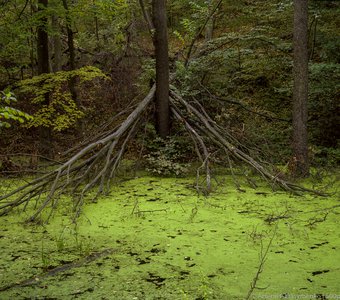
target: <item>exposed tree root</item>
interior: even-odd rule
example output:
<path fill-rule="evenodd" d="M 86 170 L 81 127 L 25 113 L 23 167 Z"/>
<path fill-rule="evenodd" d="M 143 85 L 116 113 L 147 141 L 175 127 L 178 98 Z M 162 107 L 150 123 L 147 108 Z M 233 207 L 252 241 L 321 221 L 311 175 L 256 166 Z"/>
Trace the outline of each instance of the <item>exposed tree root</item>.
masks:
<path fill-rule="evenodd" d="M 114 177 L 127 144 L 136 131 L 142 115 L 153 100 L 155 92 L 155 86 L 153 86 L 147 95 L 119 126 L 112 130 L 98 136 L 97 140 L 86 145 L 63 164 L 49 173 L 17 189 L 6 195 L 0 197 L 0 215 L 5 215 L 14 208 L 24 204 L 24 209 L 33 198 L 38 202 L 40 197 L 45 197 L 44 201 L 38 205 L 34 214 L 28 219 L 35 222 L 45 208 L 50 207 L 50 212 L 47 221 L 58 204 L 61 194 L 66 191 L 70 192 L 74 196 L 74 218 L 78 217 L 81 211 L 84 195 L 96 186 L 98 188 L 96 196 L 109 191 L 111 181 Z M 246 164 L 253 168 L 268 182 L 290 192 L 311 192 L 322 196 L 322 193 L 302 187 L 286 181 L 274 175 L 260 163 L 245 152 L 244 147 L 231 135 L 212 120 L 204 109 L 199 103 L 195 103 L 195 107 L 183 99 L 179 94 L 172 90 L 170 94 L 171 109 L 174 116 L 185 127 L 193 141 L 196 152 L 201 164 L 197 171 L 197 182 L 196 187 L 198 191 L 206 193 L 211 192 L 211 178 L 209 161 L 211 154 L 208 149 L 208 145 L 214 145 L 223 150 L 228 160 L 232 172 L 231 160 L 229 156 Z M 203 169 L 205 174 L 205 187 L 199 186 L 199 177 Z M 16 197 L 12 201 L 11 197 Z"/>

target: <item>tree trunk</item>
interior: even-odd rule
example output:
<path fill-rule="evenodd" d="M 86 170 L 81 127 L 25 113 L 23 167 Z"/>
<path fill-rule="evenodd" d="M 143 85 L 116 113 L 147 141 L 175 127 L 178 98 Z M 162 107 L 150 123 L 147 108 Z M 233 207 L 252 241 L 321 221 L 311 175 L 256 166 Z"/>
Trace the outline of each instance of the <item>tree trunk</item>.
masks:
<path fill-rule="evenodd" d="M 307 124 L 307 112 L 308 90 L 308 0 L 294 0 L 294 16 L 293 53 L 294 58 L 293 73 L 294 78 L 293 97 L 293 139 L 292 148 L 293 152 L 292 167 L 292 173 L 296 176 L 304 177 L 309 175 L 308 147 Z"/>
<path fill-rule="evenodd" d="M 205 41 L 207 42 L 211 40 L 213 36 L 214 20 L 214 16 L 211 16 L 211 17 L 208 22 L 205 31 Z M 209 12 L 212 8 L 212 0 L 208 0 Z"/>
<path fill-rule="evenodd" d="M 52 25 L 54 33 L 53 36 L 52 40 L 53 50 L 53 59 L 52 70 L 53 72 L 57 72 L 61 70 L 62 66 L 62 46 L 60 34 L 60 28 L 59 19 L 56 15 L 52 16 Z"/>
<path fill-rule="evenodd" d="M 99 29 L 99 25 L 97 13 L 97 9 L 95 9 L 94 12 L 94 19 L 96 42 L 96 50 L 99 51 L 100 51 L 100 44 Z M 96 6 L 95 0 L 93 0 L 92 3 L 93 7 L 97 7 Z"/>
<path fill-rule="evenodd" d="M 47 29 L 48 25 L 48 20 L 46 16 L 41 17 L 39 25 L 37 27 L 37 51 L 38 71 L 38 75 L 42 74 L 51 72 L 50 71 L 48 37 L 48 33 Z M 52 140 L 51 129 L 47 127 L 41 127 L 39 135 L 40 136 L 39 153 L 48 157 L 53 157 L 51 144 Z M 48 0 L 38 0 L 38 13 L 40 13 L 47 9 L 48 4 Z M 45 95 L 45 100 L 43 104 L 48 105 L 49 103 L 49 95 L 47 92 Z"/>
<path fill-rule="evenodd" d="M 153 23 L 155 27 L 154 41 L 156 61 L 156 100 L 156 130 L 160 137 L 165 138 L 170 134 L 170 119 L 169 96 L 169 68 L 168 45 L 167 20 L 166 11 L 166 0 L 153 0 L 152 3 L 153 19 Z"/>
<path fill-rule="evenodd" d="M 144 0 L 139 0 L 139 3 L 143 14 L 144 20 L 145 20 L 148 27 L 149 32 L 151 36 L 153 36 L 154 26 L 151 20 L 148 12 L 145 7 Z"/>
<path fill-rule="evenodd" d="M 69 70 L 74 70 L 76 69 L 75 56 L 74 37 L 74 33 L 72 29 L 72 22 L 69 11 L 67 0 L 63 0 L 63 5 L 65 10 L 66 16 L 66 24 L 67 36 L 67 40 L 69 55 Z M 78 100 L 77 94 L 75 86 L 76 85 L 76 81 L 75 77 L 72 77 L 69 81 L 68 83 L 72 98 L 75 103 L 79 106 L 80 104 Z"/>
<path fill-rule="evenodd" d="M 50 73 L 49 62 L 49 57 L 48 36 L 47 28 L 48 24 L 48 21 L 46 16 L 45 16 L 40 19 L 40 23 L 37 28 L 37 50 L 38 70 L 38 74 Z M 48 3 L 48 0 L 39 0 L 38 3 L 38 12 L 44 11 L 47 7 Z"/>
<path fill-rule="evenodd" d="M 29 45 L 30 43 L 30 62 L 31 76 L 33 77 L 35 74 L 35 54 L 37 51 L 36 44 L 35 46 L 36 39 L 34 35 L 34 32 L 33 25 L 31 25 L 30 28 Z M 34 12 L 35 14 L 35 9 L 33 4 L 34 3 L 30 2 L 30 18 L 33 18 Z"/>

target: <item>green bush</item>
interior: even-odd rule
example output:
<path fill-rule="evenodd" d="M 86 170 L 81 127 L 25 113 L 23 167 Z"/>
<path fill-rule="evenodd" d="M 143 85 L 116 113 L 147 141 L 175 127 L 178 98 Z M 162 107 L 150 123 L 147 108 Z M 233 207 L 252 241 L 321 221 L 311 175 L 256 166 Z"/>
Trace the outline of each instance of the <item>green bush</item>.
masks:
<path fill-rule="evenodd" d="M 16 97 L 15 96 L 12 92 L 8 91 L 1 91 L 0 98 L 0 128 L 3 127 L 7 128 L 11 126 L 12 125 L 8 122 L 11 121 L 16 121 L 20 123 L 24 123 L 27 120 L 33 120 L 33 118 L 29 115 L 28 114 L 21 111 L 10 106 L 8 106 L 17 101 Z"/>
<path fill-rule="evenodd" d="M 26 98 L 30 98 L 31 103 L 35 106 L 34 119 L 27 123 L 26 127 L 47 127 L 51 128 L 55 131 L 62 131 L 75 125 L 79 119 L 83 118 L 85 114 L 74 100 L 69 89 L 68 84 L 69 80 L 73 79 L 77 79 L 79 85 L 92 81 L 97 78 L 107 79 L 104 73 L 98 68 L 90 66 L 86 66 L 72 71 L 61 71 L 54 73 L 42 74 L 28 79 L 22 80 L 19 84 L 19 90 L 22 96 Z M 48 96 L 48 101 L 46 101 L 46 96 Z"/>
<path fill-rule="evenodd" d="M 324 147 L 320 146 L 311 146 L 310 149 L 311 160 L 311 164 L 317 167 L 321 166 L 330 167 L 330 168 L 334 167 L 339 166 L 340 162 L 340 151 L 339 147 L 335 148 Z"/>
<path fill-rule="evenodd" d="M 156 175 L 170 176 L 172 175 L 181 176 L 185 175 L 188 171 L 189 163 L 182 163 L 187 157 L 187 151 L 188 147 L 182 139 L 178 136 L 172 136 L 166 139 L 165 140 L 157 136 L 155 132 L 151 130 L 150 137 L 146 140 L 150 141 L 146 145 L 148 153 L 145 155 L 146 163 L 146 170 Z"/>

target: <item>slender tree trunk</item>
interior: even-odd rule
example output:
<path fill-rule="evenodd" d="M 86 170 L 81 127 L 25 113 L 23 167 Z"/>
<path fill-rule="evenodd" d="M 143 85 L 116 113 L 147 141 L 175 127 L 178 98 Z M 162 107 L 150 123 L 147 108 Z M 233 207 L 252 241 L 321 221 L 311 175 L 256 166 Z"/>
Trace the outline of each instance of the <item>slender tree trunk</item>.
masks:
<path fill-rule="evenodd" d="M 72 22 L 69 11 L 67 0 L 61 0 L 63 1 L 63 5 L 66 13 L 66 23 L 67 37 L 67 41 L 69 53 L 69 68 L 70 70 L 74 70 L 76 69 L 75 56 L 74 37 L 74 33 L 72 29 Z M 68 83 L 72 98 L 79 107 L 80 104 L 78 100 L 77 94 L 75 86 L 76 85 L 76 81 L 75 77 L 72 77 L 69 81 Z"/>
<path fill-rule="evenodd" d="M 52 70 L 53 72 L 57 72 L 61 70 L 62 64 L 62 46 L 60 34 L 60 27 L 59 20 L 57 16 L 52 16 L 52 23 L 53 31 L 54 31 L 52 40 L 53 50 L 53 59 Z"/>
<path fill-rule="evenodd" d="M 48 34 L 47 30 L 48 22 L 47 17 L 43 17 L 40 19 L 40 23 L 37 29 L 37 48 L 38 70 L 38 74 L 50 73 L 49 62 L 49 55 L 48 38 Z M 47 8 L 48 2 L 48 0 L 39 0 L 38 3 L 38 13 L 39 11 L 43 11 Z"/>
<path fill-rule="evenodd" d="M 35 73 L 35 55 L 37 52 L 37 47 L 35 46 L 36 36 L 35 36 L 33 27 L 31 24 L 30 29 L 29 43 L 30 49 L 30 53 L 29 51 L 30 58 L 30 62 L 31 76 L 33 77 Z M 30 16 L 32 19 L 35 12 L 34 6 L 31 0 L 29 1 L 30 9 Z"/>
<path fill-rule="evenodd" d="M 48 28 L 48 20 L 47 16 L 43 16 L 40 20 L 40 22 L 37 28 L 37 52 L 38 70 L 38 74 L 44 74 L 50 72 L 49 54 L 49 45 L 47 26 Z M 39 153 L 48 157 L 53 157 L 51 143 L 52 145 L 52 138 L 51 129 L 48 127 L 41 127 L 39 135 L 40 135 Z M 38 13 L 43 11 L 47 9 L 48 4 L 48 0 L 38 0 Z M 45 95 L 45 105 L 49 105 L 49 95 L 47 92 Z"/>
<path fill-rule="evenodd" d="M 292 173 L 296 176 L 304 177 L 309 175 L 308 147 L 307 124 L 307 112 L 308 90 L 308 0 L 294 0 L 294 25 L 293 46 L 294 50 L 293 54 L 294 58 L 293 74 L 294 78 L 293 97 L 293 141 L 292 145 L 293 155 L 293 164 Z"/>
<path fill-rule="evenodd" d="M 95 27 L 94 25 L 96 40 L 96 50 L 99 51 L 100 51 L 100 44 L 99 29 L 99 25 L 97 13 L 97 11 L 95 8 L 94 13 L 94 23 Z M 93 7 L 97 7 L 96 6 L 95 0 L 92 0 L 92 3 Z"/>
<path fill-rule="evenodd" d="M 33 30 L 33 28 L 30 29 L 31 36 L 29 37 L 30 53 L 30 64 L 31 76 L 33 77 L 35 74 L 35 54 L 36 48 L 34 43 L 35 41 Z"/>
<path fill-rule="evenodd" d="M 205 32 L 205 41 L 209 41 L 211 40 L 213 36 L 214 20 L 215 19 L 213 15 L 209 20 L 206 27 Z M 209 12 L 212 8 L 212 0 L 208 0 L 209 10 Z"/>
<path fill-rule="evenodd" d="M 146 21 L 150 35 L 153 36 L 153 30 L 155 29 L 151 19 L 150 18 L 149 14 L 145 7 L 144 0 L 139 0 L 140 5 L 144 18 L 145 22 Z"/>
<path fill-rule="evenodd" d="M 160 137 L 165 138 L 170 134 L 170 119 L 169 96 L 169 68 L 168 45 L 167 20 L 166 11 L 166 0 L 153 0 L 152 3 L 153 19 L 153 23 L 155 27 L 154 41 L 156 61 L 156 100 L 156 130 Z"/>

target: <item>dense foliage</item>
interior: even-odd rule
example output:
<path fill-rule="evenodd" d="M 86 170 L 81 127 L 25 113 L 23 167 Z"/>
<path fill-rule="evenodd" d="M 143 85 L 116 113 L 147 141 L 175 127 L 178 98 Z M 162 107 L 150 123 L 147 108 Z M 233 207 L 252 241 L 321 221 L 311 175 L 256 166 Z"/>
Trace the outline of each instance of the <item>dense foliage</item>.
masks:
<path fill-rule="evenodd" d="M 20 123 L 23 123 L 28 120 L 33 121 L 33 117 L 24 112 L 21 111 L 10 106 L 12 103 L 17 101 L 15 95 L 9 91 L 5 92 L 6 91 L 1 91 L 0 106 L 0 129 L 1 131 L 1 127 L 9 128 L 11 125 L 10 121 L 16 121 Z"/>
<path fill-rule="evenodd" d="M 38 110 L 34 114 L 34 118 L 25 126 L 32 127 L 40 127 L 38 126 L 50 127 L 56 131 L 61 131 L 75 125 L 78 120 L 84 116 L 84 112 L 77 105 L 73 99 L 71 93 L 66 89 L 67 83 L 71 78 L 77 78 L 80 85 L 99 77 L 105 78 L 105 76 L 100 70 L 95 67 L 85 67 L 71 71 L 61 71 L 54 73 L 44 74 L 28 79 L 23 80 L 19 84 L 19 90 L 22 95 L 32 95 L 31 104 L 38 106 Z M 48 104 L 44 104 L 46 94 L 49 94 L 50 100 Z"/>
<path fill-rule="evenodd" d="M 18 108 L 30 113 L 35 117 L 25 124 L 26 129 L 15 126 L 1 133 L 2 148 L 6 152 L 6 142 L 14 130 L 26 132 L 30 126 L 46 126 L 65 134 L 56 135 L 56 141 L 78 135 L 80 119 L 87 120 L 81 125 L 82 134 L 91 134 L 107 119 L 125 109 L 132 99 L 147 90 L 155 75 L 152 41 L 138 1 L 77 0 L 68 2 L 68 11 L 58 0 L 50 0 L 47 9 L 38 9 L 36 1 L 15 0 L 0 2 L 0 89 L 14 90 L 19 97 Z M 291 129 L 292 69 L 292 0 L 259 1 L 247 0 L 239 1 L 225 0 L 213 15 L 213 21 L 206 24 L 212 31 L 212 36 L 208 36 L 201 26 L 218 1 L 205 1 L 173 0 L 168 2 L 168 18 L 171 68 L 176 74 L 176 84 L 187 99 L 201 103 L 219 124 L 227 128 L 247 146 L 260 145 L 262 153 L 277 163 L 286 163 L 290 158 Z M 309 31 L 310 65 L 309 116 L 310 154 L 314 163 L 339 163 L 338 142 L 340 132 L 335 129 L 339 122 L 338 112 L 340 72 L 339 65 L 339 3 L 334 1 L 323 1 L 311 0 L 309 4 L 310 27 Z M 49 29 L 51 73 L 37 76 L 36 29 L 47 16 Z M 3 101 L 0 108 L 2 126 L 9 126 L 4 118 L 22 121 L 30 118 L 8 106 L 4 112 Z M 67 27 L 73 30 L 77 70 L 70 69 Z M 77 77 L 77 88 L 81 101 L 74 102 L 68 83 L 72 77 Z M 94 66 L 102 70 L 111 80 L 99 81 L 95 78 L 104 76 L 96 69 L 83 66 Z M 52 98 L 47 105 L 43 100 L 47 93 Z M 196 39 L 189 57 L 187 52 L 194 38 Z M 155 152 L 168 149 L 170 145 L 166 144 Z M 93 83 L 81 83 L 82 78 Z M 149 11 L 149 1 L 145 1 L 145 5 Z M 62 70 L 54 70 L 59 64 Z"/>

